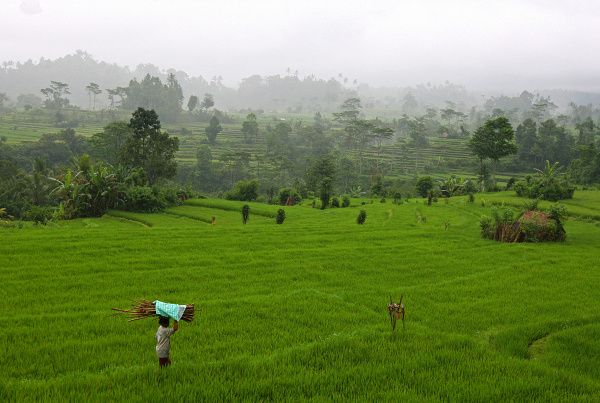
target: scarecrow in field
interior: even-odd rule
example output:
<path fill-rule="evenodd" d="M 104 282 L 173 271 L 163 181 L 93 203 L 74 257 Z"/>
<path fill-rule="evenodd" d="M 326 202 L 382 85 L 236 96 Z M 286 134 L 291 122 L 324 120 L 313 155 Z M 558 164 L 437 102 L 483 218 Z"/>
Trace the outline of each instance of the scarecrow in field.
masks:
<path fill-rule="evenodd" d="M 402 303 L 403 295 L 402 295 L 399 303 L 393 303 L 391 295 L 390 296 L 390 302 L 388 306 L 388 310 L 390 317 L 392 328 L 394 332 L 395 329 L 396 321 L 401 318 L 403 325 L 404 330 L 404 320 L 405 312 L 404 307 Z"/>

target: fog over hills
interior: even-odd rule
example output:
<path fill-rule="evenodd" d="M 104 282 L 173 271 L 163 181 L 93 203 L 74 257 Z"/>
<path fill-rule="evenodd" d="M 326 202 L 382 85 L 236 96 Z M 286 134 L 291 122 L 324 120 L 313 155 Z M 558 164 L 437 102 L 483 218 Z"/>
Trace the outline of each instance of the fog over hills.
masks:
<path fill-rule="evenodd" d="M 577 103 L 596 103 L 596 96 L 583 94 L 600 92 L 599 54 L 600 38 L 595 31 L 600 16 L 600 3 L 582 0 L 516 1 L 492 2 L 463 0 L 451 1 L 327 1 L 246 1 L 234 0 L 218 2 L 139 0 L 93 2 L 72 0 L 4 0 L 0 18 L 0 56 L 4 71 L 19 64 L 39 64 L 41 58 L 54 61 L 81 50 L 90 58 L 106 65 L 102 76 L 81 78 L 56 76 L 46 79 L 70 82 L 74 104 L 85 103 L 86 95 L 79 87 L 93 81 L 107 88 L 123 85 L 146 70 L 153 75 L 174 72 L 189 96 L 194 91 L 214 90 L 209 84 L 236 91 L 253 76 L 310 78 L 325 81 L 336 80 L 346 89 L 367 97 L 378 97 L 373 90 L 385 97 L 401 98 L 408 88 L 455 85 L 465 89 L 476 99 L 501 95 L 515 96 L 525 90 L 546 95 L 551 90 L 556 103 L 562 106 L 561 93 Z M 17 90 L 7 80 L 6 72 L 0 79 L 0 90 L 14 97 L 15 92 L 39 94 L 40 82 L 30 83 Z"/>

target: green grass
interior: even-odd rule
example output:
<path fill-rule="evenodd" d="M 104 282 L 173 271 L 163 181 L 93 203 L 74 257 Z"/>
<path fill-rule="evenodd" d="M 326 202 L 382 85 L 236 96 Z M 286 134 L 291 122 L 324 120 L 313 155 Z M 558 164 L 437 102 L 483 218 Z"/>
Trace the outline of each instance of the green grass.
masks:
<path fill-rule="evenodd" d="M 596 190 L 576 190 L 572 199 L 564 200 L 557 202 L 566 206 L 569 216 L 586 219 L 600 220 L 600 192 Z M 515 191 L 502 191 L 504 192 L 482 194 L 476 196 L 477 201 L 492 204 L 502 204 L 521 208 L 525 202 L 533 201 L 530 199 L 517 197 Z M 538 208 L 545 210 L 555 203 L 554 202 L 542 201 L 538 204 Z"/>
<path fill-rule="evenodd" d="M 479 238 L 478 218 L 490 209 L 453 197 L 448 204 L 441 202 L 428 207 L 419 199 L 398 206 L 389 202 L 323 210 L 303 206 L 285 207 L 286 221 L 279 226 L 271 216 L 280 207 L 252 204 L 250 220 L 243 226 L 239 209 L 243 203 L 201 199 L 156 215 L 111 212 L 103 218 L 70 221 L 46 228 L 0 229 L 4 241 L 0 246 L 0 299 L 6 304 L 0 316 L 3 371 L 0 377 L 0 401 L 63 400 L 159 401 L 168 398 L 186 401 L 338 400 L 385 401 L 596 401 L 600 398 L 598 339 L 600 332 L 599 272 L 600 227 L 582 220 L 566 221 L 567 241 L 555 244 L 502 244 Z M 192 324 L 183 323 L 172 339 L 173 366 L 157 373 L 154 335 L 158 325 L 154 319 L 128 323 L 123 316 L 111 316 L 110 307 L 129 307 L 129 298 L 157 299 L 177 303 L 194 303 L 202 310 Z M 390 293 L 396 301 L 404 293 L 407 329 L 392 332 L 387 312 Z M 360 208 L 368 212 L 364 226 L 355 224 Z M 583 198 L 591 203 L 599 196 L 592 191 Z M 217 226 L 207 224 L 216 215 Z"/>

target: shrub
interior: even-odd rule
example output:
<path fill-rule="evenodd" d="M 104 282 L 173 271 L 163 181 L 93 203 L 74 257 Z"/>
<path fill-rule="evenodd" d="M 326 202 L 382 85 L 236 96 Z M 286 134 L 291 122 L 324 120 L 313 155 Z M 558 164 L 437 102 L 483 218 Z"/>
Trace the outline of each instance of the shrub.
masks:
<path fill-rule="evenodd" d="M 508 179 L 506 186 L 506 190 L 512 189 L 510 188 L 515 184 L 516 180 L 516 179 L 514 176 Z"/>
<path fill-rule="evenodd" d="M 477 188 L 475 182 L 471 180 L 469 180 L 464 184 L 463 191 L 465 193 L 473 193 L 477 192 Z"/>
<path fill-rule="evenodd" d="M 127 189 L 125 196 L 125 201 L 126 209 L 132 211 L 149 213 L 161 211 L 165 206 L 165 202 L 160 199 L 155 193 L 153 188 L 139 186 L 135 186 Z"/>
<path fill-rule="evenodd" d="M 415 185 L 415 190 L 419 196 L 425 198 L 433 187 L 433 179 L 429 176 L 423 176 L 418 179 Z"/>
<path fill-rule="evenodd" d="M 11 215 L 6 214 L 6 208 L 0 208 L 0 227 L 10 228 L 14 227 L 14 223 L 12 220 L 15 218 Z"/>
<path fill-rule="evenodd" d="M 242 213 L 242 219 L 244 226 L 247 222 L 249 217 L 249 214 L 250 208 L 248 204 L 244 204 L 241 211 Z"/>
<path fill-rule="evenodd" d="M 343 195 L 342 198 L 342 202 L 341 204 L 342 208 L 347 207 L 349 207 L 351 203 L 350 197 L 347 195 Z"/>
<path fill-rule="evenodd" d="M 527 210 L 536 210 L 540 201 L 540 199 L 532 199 L 534 200 L 525 201 L 523 204 L 524 208 Z"/>
<path fill-rule="evenodd" d="M 37 206 L 31 206 L 23 215 L 23 219 L 27 221 L 40 222 L 44 223 L 50 221 L 53 217 L 55 213 L 56 209 L 55 207 L 45 206 L 47 207 Z"/>
<path fill-rule="evenodd" d="M 238 181 L 235 185 L 234 189 L 225 193 L 224 198 L 228 200 L 253 201 L 257 199 L 258 195 L 258 191 L 259 185 L 257 179 L 245 181 Z"/>
<path fill-rule="evenodd" d="M 541 187 L 539 193 L 539 197 L 545 200 L 556 202 L 560 200 L 573 198 L 574 188 L 568 188 L 560 184 L 555 183 L 548 186 Z"/>
<path fill-rule="evenodd" d="M 364 210 L 360 210 L 359 214 L 357 218 L 357 223 L 360 225 L 364 224 L 364 223 L 366 219 L 366 211 Z"/>
<path fill-rule="evenodd" d="M 319 197 L 321 201 L 322 205 L 322 210 L 329 206 L 331 194 L 333 193 L 333 181 L 330 177 L 326 177 L 321 180 L 319 187 Z"/>
<path fill-rule="evenodd" d="M 487 187 L 487 191 L 490 192 L 500 192 L 501 190 L 500 186 L 497 184 L 491 184 L 491 185 Z"/>
<path fill-rule="evenodd" d="M 560 205 L 557 203 L 555 203 L 548 208 L 548 215 L 555 220 L 559 222 L 561 220 L 567 215 L 567 210 L 565 205 Z"/>
<path fill-rule="evenodd" d="M 518 197 L 529 197 L 529 190 L 528 183 L 525 181 L 518 181 L 513 185 L 513 189 Z"/>
<path fill-rule="evenodd" d="M 338 207 L 339 209 L 340 205 L 339 200 L 337 197 L 333 197 L 331 201 L 331 206 L 334 207 Z"/>
<path fill-rule="evenodd" d="M 285 215 L 285 211 L 282 209 L 278 209 L 276 217 L 276 223 L 278 224 L 282 224 L 284 221 L 286 216 Z"/>
<path fill-rule="evenodd" d="M 278 196 L 279 204 L 281 205 L 285 205 L 288 200 L 289 199 L 293 199 L 295 198 L 296 203 L 300 201 L 301 200 L 300 196 L 296 191 L 294 188 L 289 187 L 285 187 L 285 188 L 280 189 Z"/>
<path fill-rule="evenodd" d="M 492 218 L 486 215 L 482 215 L 479 224 L 481 229 L 480 231 L 481 237 L 489 239 L 493 238 L 494 233 L 495 229 L 495 226 L 493 221 Z"/>
<path fill-rule="evenodd" d="M 518 181 L 513 187 L 518 197 L 525 197 L 533 199 L 538 198 L 542 200 L 546 200 L 555 202 L 560 200 L 573 198 L 574 188 L 568 187 L 560 183 L 541 184 L 537 178 L 533 178 L 528 181 Z"/>
<path fill-rule="evenodd" d="M 505 209 L 500 209 L 495 207 L 491 209 L 492 218 L 485 215 L 483 215 L 480 220 L 481 236 L 484 238 L 493 239 L 501 241 L 506 241 L 505 236 L 509 236 L 511 234 L 507 230 L 513 222 L 514 214 L 513 210 L 509 208 Z"/>
<path fill-rule="evenodd" d="M 167 205 L 174 205 L 181 204 L 181 201 L 179 197 L 179 190 L 174 188 L 167 188 L 162 191 L 158 190 L 162 195 Z"/>

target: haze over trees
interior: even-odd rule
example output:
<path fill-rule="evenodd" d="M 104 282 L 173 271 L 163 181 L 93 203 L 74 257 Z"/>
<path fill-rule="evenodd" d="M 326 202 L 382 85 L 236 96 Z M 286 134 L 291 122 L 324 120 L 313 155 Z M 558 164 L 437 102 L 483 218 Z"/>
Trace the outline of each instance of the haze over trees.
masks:
<path fill-rule="evenodd" d="M 462 87 L 449 83 L 441 85 L 424 84 L 402 89 L 373 89 L 340 76 L 325 80 L 291 74 L 270 77 L 252 76 L 242 81 L 238 89 L 224 87 L 221 77 L 213 77 L 209 83 L 174 70 L 162 71 L 153 65 L 139 65 L 134 71 L 100 63 L 83 52 L 55 60 L 6 65 L 0 69 L 0 94 L 0 124 L 4 138 L 0 143 L 2 152 L 0 204 L 11 206 L 11 212 L 20 217 L 31 210 L 54 202 L 40 195 L 50 177 L 64 175 L 67 166 L 75 174 L 87 154 L 96 172 L 109 164 L 116 170 L 122 166 L 136 186 L 174 186 L 221 196 L 226 192 L 242 194 L 248 181 L 257 180 L 259 199 L 266 202 L 295 195 L 301 198 L 314 197 L 327 207 L 329 198 L 350 195 L 390 196 L 423 194 L 415 184 L 428 184 L 427 178 L 434 178 L 432 190 L 448 197 L 468 191 L 503 189 L 495 182 L 511 186 L 518 178 L 542 170 L 547 162 L 573 184 L 595 184 L 598 180 L 597 158 L 600 110 L 593 104 L 582 105 L 572 100 L 559 102 L 549 95 L 524 91 L 515 96 L 495 94 L 479 100 Z M 42 70 L 44 82 L 33 93 L 7 90 L 25 77 L 35 82 Z M 44 133 L 28 132 L 28 142 L 20 142 L 20 124 L 45 124 Z M 88 75 L 83 78 L 73 75 L 69 81 L 62 78 L 65 71 L 72 72 L 72 64 Z M 106 87 L 105 77 L 120 77 L 128 78 Z M 18 123 L 2 127 L 2 118 Z M 45 73 L 64 71 L 49 79 Z M 137 197 L 151 197 L 141 189 Z"/>
<path fill-rule="evenodd" d="M 111 102 L 109 95 L 116 101 L 120 98 L 114 91 L 120 88 L 127 88 L 132 79 L 141 82 L 147 75 L 158 78 L 163 84 L 167 82 L 170 74 L 175 76 L 186 98 L 193 95 L 212 94 L 216 105 L 223 110 L 234 108 L 270 109 L 299 111 L 333 110 L 346 99 L 359 96 L 363 101 L 364 107 L 395 109 L 412 116 L 416 112 L 431 107 L 439 109 L 449 109 L 471 116 L 471 110 L 457 110 L 467 105 L 481 104 L 481 96 L 471 93 L 462 86 L 447 82 L 439 84 L 424 83 L 404 88 L 373 88 L 366 84 L 342 77 L 318 78 L 313 75 L 304 76 L 287 73 L 270 76 L 253 75 L 242 80 L 237 88 L 226 87 L 218 77 L 207 79 L 200 76 L 192 77 L 183 71 L 174 69 L 163 69 L 151 64 L 139 64 L 134 68 L 124 67 L 99 61 L 85 51 L 79 50 L 72 54 L 52 60 L 43 58 L 21 62 L 3 63 L 0 67 L 0 91 L 15 102 L 20 94 L 40 94 L 40 89 L 48 87 L 51 81 L 67 83 L 70 89 L 69 104 L 88 108 L 89 96 L 85 86 L 95 82 L 103 92 L 97 98 L 97 108 L 108 108 Z M 536 105 L 536 113 L 543 112 L 542 104 L 547 103 L 546 110 L 552 112 L 553 104 L 566 109 L 570 103 L 585 108 L 590 104 L 599 105 L 600 95 L 578 91 L 554 91 L 539 91 L 539 99 L 534 91 L 524 91 L 518 96 L 488 94 L 483 106 L 488 112 L 498 108 L 511 120 L 511 113 L 521 114 Z M 454 103 L 454 107 L 445 104 L 449 100 Z M 150 105 L 135 105 L 146 108 Z M 453 116 L 449 122 L 457 120 Z"/>

